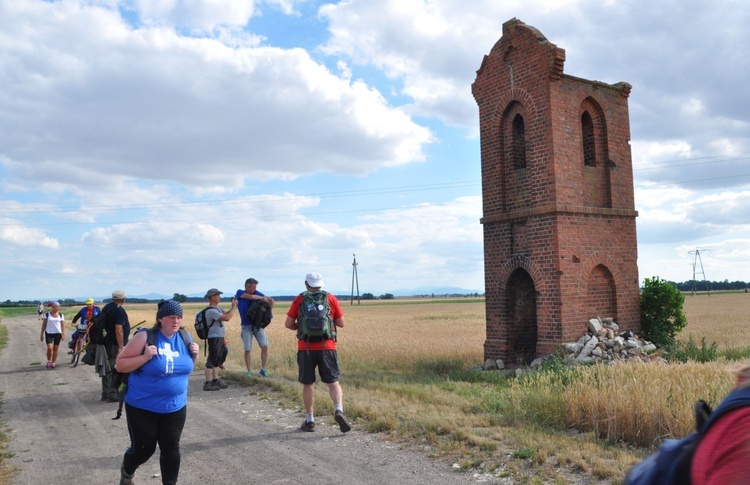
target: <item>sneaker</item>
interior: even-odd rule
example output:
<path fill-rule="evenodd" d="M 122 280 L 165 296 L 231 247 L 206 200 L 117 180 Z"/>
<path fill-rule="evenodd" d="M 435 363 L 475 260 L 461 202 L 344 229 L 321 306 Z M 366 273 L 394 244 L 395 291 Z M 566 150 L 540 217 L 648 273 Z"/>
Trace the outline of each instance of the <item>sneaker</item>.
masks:
<path fill-rule="evenodd" d="M 50 369 L 51 367 L 51 363 L 52 365 L 51 361 L 47 361 L 46 366 L 47 369 Z"/>
<path fill-rule="evenodd" d="M 315 424 L 314 420 L 313 422 L 304 421 L 301 426 L 301 430 L 308 432 L 314 432 L 315 430 Z"/>
<path fill-rule="evenodd" d="M 51 369 L 56 369 L 57 365 L 56 367 L 56 363 L 51 363 L 50 366 Z"/>
<path fill-rule="evenodd" d="M 251 377 L 253 376 L 253 372 L 251 371 L 247 371 L 246 376 L 247 377 Z"/>
<path fill-rule="evenodd" d="M 261 378 L 262 377 L 266 377 L 265 378 L 269 377 L 269 376 L 268 372 L 264 369 L 261 369 L 259 374 Z"/>
<path fill-rule="evenodd" d="M 217 383 L 213 381 L 209 381 L 204 383 L 203 390 L 206 391 L 216 391 L 220 390 L 220 388 Z"/>
<path fill-rule="evenodd" d="M 344 414 L 342 411 L 336 410 L 334 417 L 335 421 L 339 424 L 341 432 L 345 433 L 351 430 L 350 424 L 348 423 Z"/>
<path fill-rule="evenodd" d="M 218 388 L 221 389 L 225 389 L 229 387 L 223 380 L 219 378 L 219 379 L 213 381 Z"/>

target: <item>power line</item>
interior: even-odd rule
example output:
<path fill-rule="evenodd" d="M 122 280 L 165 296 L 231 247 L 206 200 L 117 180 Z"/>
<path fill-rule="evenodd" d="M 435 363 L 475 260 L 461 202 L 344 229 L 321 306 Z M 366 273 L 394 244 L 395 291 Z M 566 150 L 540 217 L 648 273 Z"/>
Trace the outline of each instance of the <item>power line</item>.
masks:
<path fill-rule="evenodd" d="M 231 206 L 242 205 L 255 202 L 271 203 L 296 199 L 316 198 L 327 199 L 412 192 L 453 189 L 481 185 L 479 180 L 466 180 L 432 184 L 413 185 L 332 192 L 302 194 L 285 197 L 277 196 L 273 197 L 263 196 L 243 196 L 240 201 L 236 198 L 228 199 L 215 199 L 192 202 L 169 202 L 145 204 L 137 204 L 125 206 L 119 205 L 101 205 L 75 206 L 61 206 L 52 210 L 48 207 L 36 209 L 27 209 L 7 210 L 0 212 L 1 215 L 11 214 L 24 215 L 36 214 L 38 213 L 47 215 L 52 214 L 102 212 L 159 209 L 165 209 L 177 207 Z"/>

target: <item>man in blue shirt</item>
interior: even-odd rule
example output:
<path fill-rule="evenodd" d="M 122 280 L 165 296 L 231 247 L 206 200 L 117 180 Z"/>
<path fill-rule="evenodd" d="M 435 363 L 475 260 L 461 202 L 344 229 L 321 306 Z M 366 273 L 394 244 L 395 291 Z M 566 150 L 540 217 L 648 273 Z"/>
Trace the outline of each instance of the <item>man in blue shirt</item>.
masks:
<path fill-rule="evenodd" d="M 236 291 L 237 305 L 241 319 L 241 333 L 244 349 L 244 358 L 247 370 L 247 376 L 252 376 L 251 357 L 252 340 L 255 338 L 261 350 L 261 364 L 260 377 L 269 377 L 266 367 L 268 356 L 268 340 L 265 329 L 253 326 L 253 325 L 246 315 L 247 311 L 254 300 L 264 300 L 268 302 L 272 309 L 275 302 L 272 298 L 266 296 L 257 290 L 258 281 L 253 278 L 248 278 L 245 282 L 245 290 L 240 289 Z"/>

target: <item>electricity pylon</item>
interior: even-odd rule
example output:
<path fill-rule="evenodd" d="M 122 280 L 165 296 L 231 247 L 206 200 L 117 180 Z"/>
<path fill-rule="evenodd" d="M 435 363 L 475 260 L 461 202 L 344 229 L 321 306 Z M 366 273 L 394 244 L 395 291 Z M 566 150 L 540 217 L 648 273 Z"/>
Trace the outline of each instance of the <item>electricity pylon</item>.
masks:
<path fill-rule="evenodd" d="M 692 266 L 693 268 L 693 274 L 692 283 L 691 296 L 695 296 L 697 283 L 696 280 L 696 270 L 697 264 L 700 264 L 700 274 L 702 275 L 707 294 L 710 296 L 710 291 L 706 280 L 702 262 L 700 255 L 701 249 L 697 248 L 694 250 L 689 252 L 689 254 L 694 255 Z M 708 249 L 704 249 L 703 252 L 708 251 Z"/>
<path fill-rule="evenodd" d="M 358 306 L 360 303 L 360 299 L 358 283 L 357 267 L 356 256 L 357 255 L 353 254 L 353 260 L 352 267 L 353 265 L 352 282 L 352 291 L 350 299 L 350 305 L 353 305 L 354 296 L 355 280 L 356 282 L 356 286 Z"/>

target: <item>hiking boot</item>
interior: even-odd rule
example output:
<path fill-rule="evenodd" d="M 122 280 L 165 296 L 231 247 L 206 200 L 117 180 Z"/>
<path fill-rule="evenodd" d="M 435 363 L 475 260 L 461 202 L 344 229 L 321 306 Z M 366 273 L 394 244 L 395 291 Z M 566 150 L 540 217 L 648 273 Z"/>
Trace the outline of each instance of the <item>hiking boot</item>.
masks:
<path fill-rule="evenodd" d="M 216 391 L 221 390 L 219 386 L 216 382 L 212 381 L 208 381 L 204 383 L 203 390 L 206 391 Z"/>
<path fill-rule="evenodd" d="M 262 377 L 266 377 L 265 378 L 269 377 L 269 376 L 268 372 L 264 369 L 261 369 L 259 374 L 261 378 Z"/>
<path fill-rule="evenodd" d="M 315 423 L 313 420 L 312 422 L 304 421 L 301 426 L 301 430 L 308 432 L 314 432 L 315 430 Z"/>
<path fill-rule="evenodd" d="M 221 378 L 217 379 L 218 380 L 212 381 L 221 389 L 225 389 L 229 387 Z"/>
<path fill-rule="evenodd" d="M 335 421 L 339 424 L 341 432 L 345 433 L 351 430 L 350 424 L 348 423 L 344 414 L 342 411 L 336 410 L 334 417 Z"/>
<path fill-rule="evenodd" d="M 111 397 L 111 396 L 106 399 L 106 402 L 111 403 L 115 402 L 119 402 L 119 397 Z"/>
<path fill-rule="evenodd" d="M 121 478 L 119 484 L 122 485 L 134 485 L 135 483 L 133 478 L 134 474 L 127 475 L 123 467 L 121 466 Z"/>

